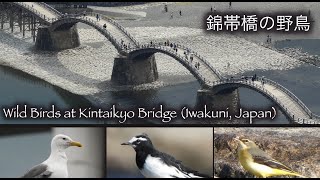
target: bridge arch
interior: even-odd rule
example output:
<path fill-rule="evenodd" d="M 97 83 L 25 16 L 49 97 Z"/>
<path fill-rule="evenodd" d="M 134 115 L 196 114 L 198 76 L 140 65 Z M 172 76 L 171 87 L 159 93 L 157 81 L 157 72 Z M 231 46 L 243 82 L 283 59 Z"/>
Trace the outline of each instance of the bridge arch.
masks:
<path fill-rule="evenodd" d="M 123 53 L 123 49 L 119 41 L 108 31 L 91 19 L 84 16 L 75 16 L 73 17 L 68 16 L 60 18 L 56 21 L 54 21 L 50 27 L 49 26 L 50 31 L 55 31 L 64 30 L 69 28 L 80 22 L 88 25 L 94 28 L 95 29 L 107 38 L 117 50 L 119 53 Z"/>
<path fill-rule="evenodd" d="M 215 82 L 212 86 L 211 89 L 214 93 L 218 93 L 228 89 L 239 88 L 241 87 L 253 90 L 264 96 L 276 104 L 287 118 L 292 121 L 298 123 L 306 123 L 311 124 L 318 123 L 319 116 L 311 112 L 303 102 L 299 99 L 291 92 L 279 84 L 271 80 L 265 78 L 257 77 L 256 81 L 241 79 L 226 79 Z M 275 93 L 269 91 L 263 86 L 268 85 L 273 88 L 278 90 L 285 94 L 289 98 L 290 98 L 290 102 L 286 101 L 281 100 L 280 96 Z M 291 102 L 295 106 L 300 108 L 298 109 L 293 107 L 288 104 Z M 262 81 L 264 82 L 262 85 Z"/>
<path fill-rule="evenodd" d="M 250 89 L 262 95 L 273 102 L 274 103 L 279 107 L 281 111 L 288 119 L 292 119 L 293 118 L 291 114 L 286 110 L 284 106 L 275 99 L 272 95 L 273 94 L 269 94 L 251 84 L 236 82 L 225 83 L 217 85 L 212 87 L 212 90 L 216 93 L 222 92 L 222 91 L 230 89 L 245 88 Z"/>
<path fill-rule="evenodd" d="M 144 58 L 141 58 L 139 57 L 150 56 L 156 53 L 161 53 L 169 56 L 173 58 L 177 61 L 183 66 L 195 77 L 202 87 L 209 87 L 207 81 L 203 75 L 198 71 L 190 61 L 188 61 L 182 56 L 177 53 L 172 49 L 167 48 L 169 47 L 163 46 L 153 46 L 149 45 L 151 46 L 141 47 L 136 49 L 132 49 L 127 52 L 127 58 L 130 60 L 134 61 L 136 60 L 137 61 Z"/>
<path fill-rule="evenodd" d="M 23 2 L 3 2 L 1 3 L 6 3 L 20 8 L 29 13 L 30 14 L 34 15 L 41 23 L 46 25 L 50 25 L 51 23 L 52 22 L 56 20 L 56 18 L 53 18 L 47 17 L 42 13 L 35 8 Z M 40 6 L 41 6 L 47 9 L 51 12 L 57 16 L 55 17 L 60 17 L 61 15 L 61 13 L 50 6 L 44 3 L 40 2 L 34 2 L 36 3 Z"/>

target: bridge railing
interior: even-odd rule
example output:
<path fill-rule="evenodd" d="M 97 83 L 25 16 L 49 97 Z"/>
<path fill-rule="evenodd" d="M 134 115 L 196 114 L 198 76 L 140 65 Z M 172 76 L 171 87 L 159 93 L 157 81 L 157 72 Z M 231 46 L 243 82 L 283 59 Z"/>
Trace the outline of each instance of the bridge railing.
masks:
<path fill-rule="evenodd" d="M 249 86 L 254 87 L 256 89 L 260 89 L 258 90 L 263 91 L 264 94 L 268 96 L 276 102 L 282 109 L 286 110 L 286 112 L 290 117 L 294 117 L 294 114 L 290 113 L 285 105 L 275 96 L 264 88 L 264 87 L 257 84 L 256 84 L 250 80 L 248 80 L 240 78 L 232 78 L 228 79 L 224 79 L 217 81 L 212 84 L 212 86 L 215 86 L 227 83 L 236 83 L 245 84 Z"/>
<path fill-rule="evenodd" d="M 263 82 L 264 80 L 265 82 L 275 86 L 280 89 L 285 93 L 292 99 L 299 104 L 299 105 L 310 117 L 311 119 L 313 115 L 313 114 L 301 100 L 297 97 L 290 91 L 289 90 L 278 83 L 275 82 L 271 80 L 266 78 L 262 78 Z M 261 79 L 261 77 L 258 78 Z"/>
<path fill-rule="evenodd" d="M 312 114 L 312 118 L 315 118 L 320 120 L 320 115 L 314 114 L 316 113 L 310 113 Z"/>
<path fill-rule="evenodd" d="M 90 18 L 85 16 L 70 15 L 70 14 L 66 16 L 61 16 L 63 17 L 59 18 L 59 22 L 62 23 L 70 22 L 74 22 L 74 19 L 78 20 L 90 25 L 96 29 L 100 32 L 107 38 L 108 38 L 111 43 L 115 45 L 115 46 L 120 52 L 122 49 L 120 44 L 117 40 L 111 33 L 102 26 Z M 57 24 L 52 24 L 55 25 Z"/>
<path fill-rule="evenodd" d="M 211 64 L 209 62 L 199 55 L 198 54 L 197 52 L 191 50 L 190 52 L 194 54 L 194 56 L 195 56 L 205 65 L 220 79 L 223 79 L 224 78 L 221 74 L 220 72 L 213 68 Z M 142 48 L 142 46 L 145 47 L 167 47 L 162 44 L 164 43 L 160 43 L 158 44 L 154 43 L 153 45 L 149 44 L 141 45 Z M 188 48 L 186 46 L 175 43 L 175 45 L 179 48 L 184 49 L 184 50 Z M 207 80 L 205 81 L 209 83 L 207 84 L 209 84 L 212 82 Z M 180 57 L 184 60 L 186 58 Z M 188 62 L 190 61 L 185 61 Z"/>
<path fill-rule="evenodd" d="M 43 14 L 31 6 L 27 4 L 26 4 L 23 2 L 12 2 L 16 4 L 17 4 L 22 7 L 32 12 L 37 16 L 43 20 L 48 23 L 51 23 L 52 21 L 52 19 L 48 18 Z"/>
<path fill-rule="evenodd" d="M 89 14 L 94 17 L 98 14 L 100 18 L 101 18 L 109 22 L 115 26 L 119 29 L 137 46 L 139 46 L 139 42 L 128 32 L 125 28 L 111 18 L 105 15 L 99 13 L 95 13 L 91 12 Z"/>
<path fill-rule="evenodd" d="M 195 56 L 199 59 L 206 65 L 208 66 L 210 70 L 214 72 L 218 77 L 219 79 L 223 79 L 224 78 L 219 71 L 212 67 L 212 65 L 205 59 L 198 54 L 198 53 L 183 45 L 178 44 L 177 46 L 183 49 L 187 49 L 191 50 L 191 51 L 194 55 Z"/>
<path fill-rule="evenodd" d="M 291 117 L 291 119 L 297 123 L 302 124 L 320 124 L 320 118 L 310 119 L 303 118 L 294 116 L 294 113 L 289 112 L 288 109 L 285 104 L 280 101 L 282 100 L 280 100 L 270 92 L 265 89 L 262 85 L 255 84 L 254 82 L 250 80 L 246 80 L 241 78 L 231 78 L 229 79 L 224 79 L 217 81 L 213 82 L 212 86 L 215 86 L 227 83 L 240 83 L 248 85 L 256 88 L 262 91 L 268 96 L 277 102 L 277 103 L 281 108 L 285 110 L 287 115 Z M 272 85 L 279 84 L 274 82 L 274 81 L 268 79 L 268 81 L 264 77 L 265 82 L 268 83 L 272 83 Z M 257 78 L 261 80 L 261 77 Z M 281 90 L 283 90 L 282 87 Z M 309 112 L 308 115 L 310 115 Z"/>
<path fill-rule="evenodd" d="M 36 2 L 43 7 L 44 7 L 49 10 L 55 14 L 59 16 L 62 16 L 63 14 L 51 6 L 43 2 Z"/>
<path fill-rule="evenodd" d="M 170 55 L 177 59 L 185 65 L 188 66 L 189 70 L 190 68 L 191 70 L 198 78 L 199 79 L 203 82 L 200 83 L 206 83 L 206 80 L 193 65 L 190 61 L 185 60 L 185 58 L 179 54 L 174 50 L 170 48 L 165 47 L 160 45 L 154 45 L 146 44 L 146 47 L 151 48 L 159 49 L 167 52 L 168 53 L 172 54 Z"/>
<path fill-rule="evenodd" d="M 109 20 L 107 21 L 113 24 L 117 27 L 127 36 L 128 36 L 131 41 L 133 41 L 136 46 L 139 46 L 139 42 L 128 32 L 125 28 L 115 21 L 110 18 L 106 16 L 103 17 L 106 17 L 106 20 Z"/>

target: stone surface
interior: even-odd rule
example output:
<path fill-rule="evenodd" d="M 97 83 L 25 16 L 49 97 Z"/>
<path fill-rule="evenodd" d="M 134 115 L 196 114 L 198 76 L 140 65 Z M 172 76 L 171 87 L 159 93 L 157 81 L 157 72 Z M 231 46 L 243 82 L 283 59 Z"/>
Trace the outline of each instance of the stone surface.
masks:
<path fill-rule="evenodd" d="M 204 107 L 204 105 L 207 105 L 207 107 L 217 110 L 225 110 L 228 108 L 229 112 L 233 114 L 237 114 L 239 110 L 240 105 L 239 92 L 237 88 L 233 89 L 230 89 L 222 91 L 219 93 L 214 93 L 210 90 L 206 89 L 202 89 L 198 90 L 197 95 L 197 97 L 196 108 L 200 108 L 200 109 Z M 223 119 L 219 120 L 217 119 L 213 122 L 216 123 L 228 123 L 228 120 Z M 241 123 L 240 120 L 233 120 L 229 122 L 232 123 Z M 243 121 L 242 123 L 247 123 Z"/>
<path fill-rule="evenodd" d="M 320 177 L 319 168 L 320 170 L 320 143 L 319 139 L 320 137 L 319 128 L 260 128 L 258 127 L 254 128 L 214 128 L 214 175 L 221 178 L 250 177 L 254 177 L 244 170 L 238 160 L 236 152 L 238 143 L 232 140 L 235 136 L 245 137 L 254 141 L 258 146 L 272 157 L 282 163 L 286 165 L 295 171 L 307 177 Z"/>
<path fill-rule="evenodd" d="M 38 31 L 36 41 L 36 48 L 42 50 L 48 50 L 52 51 L 68 49 L 73 48 L 80 46 L 80 41 L 78 32 L 76 24 L 70 27 L 70 28 L 51 31 L 49 27 L 45 26 L 38 27 Z"/>
<path fill-rule="evenodd" d="M 154 54 L 146 56 L 145 56 L 134 59 L 128 59 L 125 57 L 117 57 L 114 59 L 114 63 L 112 75 L 111 79 L 113 83 L 120 85 L 137 85 L 146 83 L 150 83 L 156 81 L 158 78 L 158 74 L 156 62 Z"/>

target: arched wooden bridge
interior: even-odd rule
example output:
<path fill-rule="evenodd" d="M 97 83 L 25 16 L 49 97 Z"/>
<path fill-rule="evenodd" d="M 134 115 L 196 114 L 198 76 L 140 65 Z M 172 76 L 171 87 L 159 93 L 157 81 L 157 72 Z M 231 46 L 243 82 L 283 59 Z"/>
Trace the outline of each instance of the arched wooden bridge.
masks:
<path fill-rule="evenodd" d="M 124 55 L 133 60 L 137 57 L 141 55 L 147 54 L 162 53 L 172 57 L 190 71 L 203 87 L 210 89 L 215 92 L 218 92 L 228 88 L 243 87 L 252 89 L 262 94 L 278 105 L 285 115 L 296 123 L 303 124 L 320 124 L 320 117 L 309 110 L 303 102 L 287 89 L 281 85 L 269 79 L 258 77 L 254 81 L 241 78 L 228 79 L 224 77 L 203 58 L 196 52 L 192 51 L 188 48 L 181 45 L 177 44 L 175 49 L 164 43 L 140 44 L 128 31 L 115 21 L 103 15 L 99 15 L 100 20 L 97 20 L 96 14 L 64 15 L 45 3 L 39 2 L 11 2 L 10 4 L 21 8 L 36 17 L 40 23 L 49 26 L 53 31 L 65 25 L 72 25 L 80 22 L 91 26 L 97 30 L 102 34 L 113 44 L 120 54 Z M 189 55 L 185 55 L 187 48 L 189 52 Z M 193 58 L 190 60 L 190 53 Z M 102 26 L 106 23 L 106 27 Z"/>

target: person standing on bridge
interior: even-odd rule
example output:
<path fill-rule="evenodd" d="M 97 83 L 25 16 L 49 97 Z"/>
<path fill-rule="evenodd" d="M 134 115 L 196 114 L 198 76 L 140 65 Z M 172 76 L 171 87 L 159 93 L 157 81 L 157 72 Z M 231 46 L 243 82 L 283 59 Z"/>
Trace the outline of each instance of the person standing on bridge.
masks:
<path fill-rule="evenodd" d="M 179 13 L 181 17 L 182 15 L 182 11 L 180 9 Z"/>
<path fill-rule="evenodd" d="M 173 12 L 171 12 L 171 17 L 169 18 L 173 19 Z"/>
<path fill-rule="evenodd" d="M 96 18 L 98 22 L 100 19 L 99 14 L 96 14 Z"/>
<path fill-rule="evenodd" d="M 265 83 L 264 79 L 264 76 L 262 76 L 261 81 L 263 87 Z"/>

